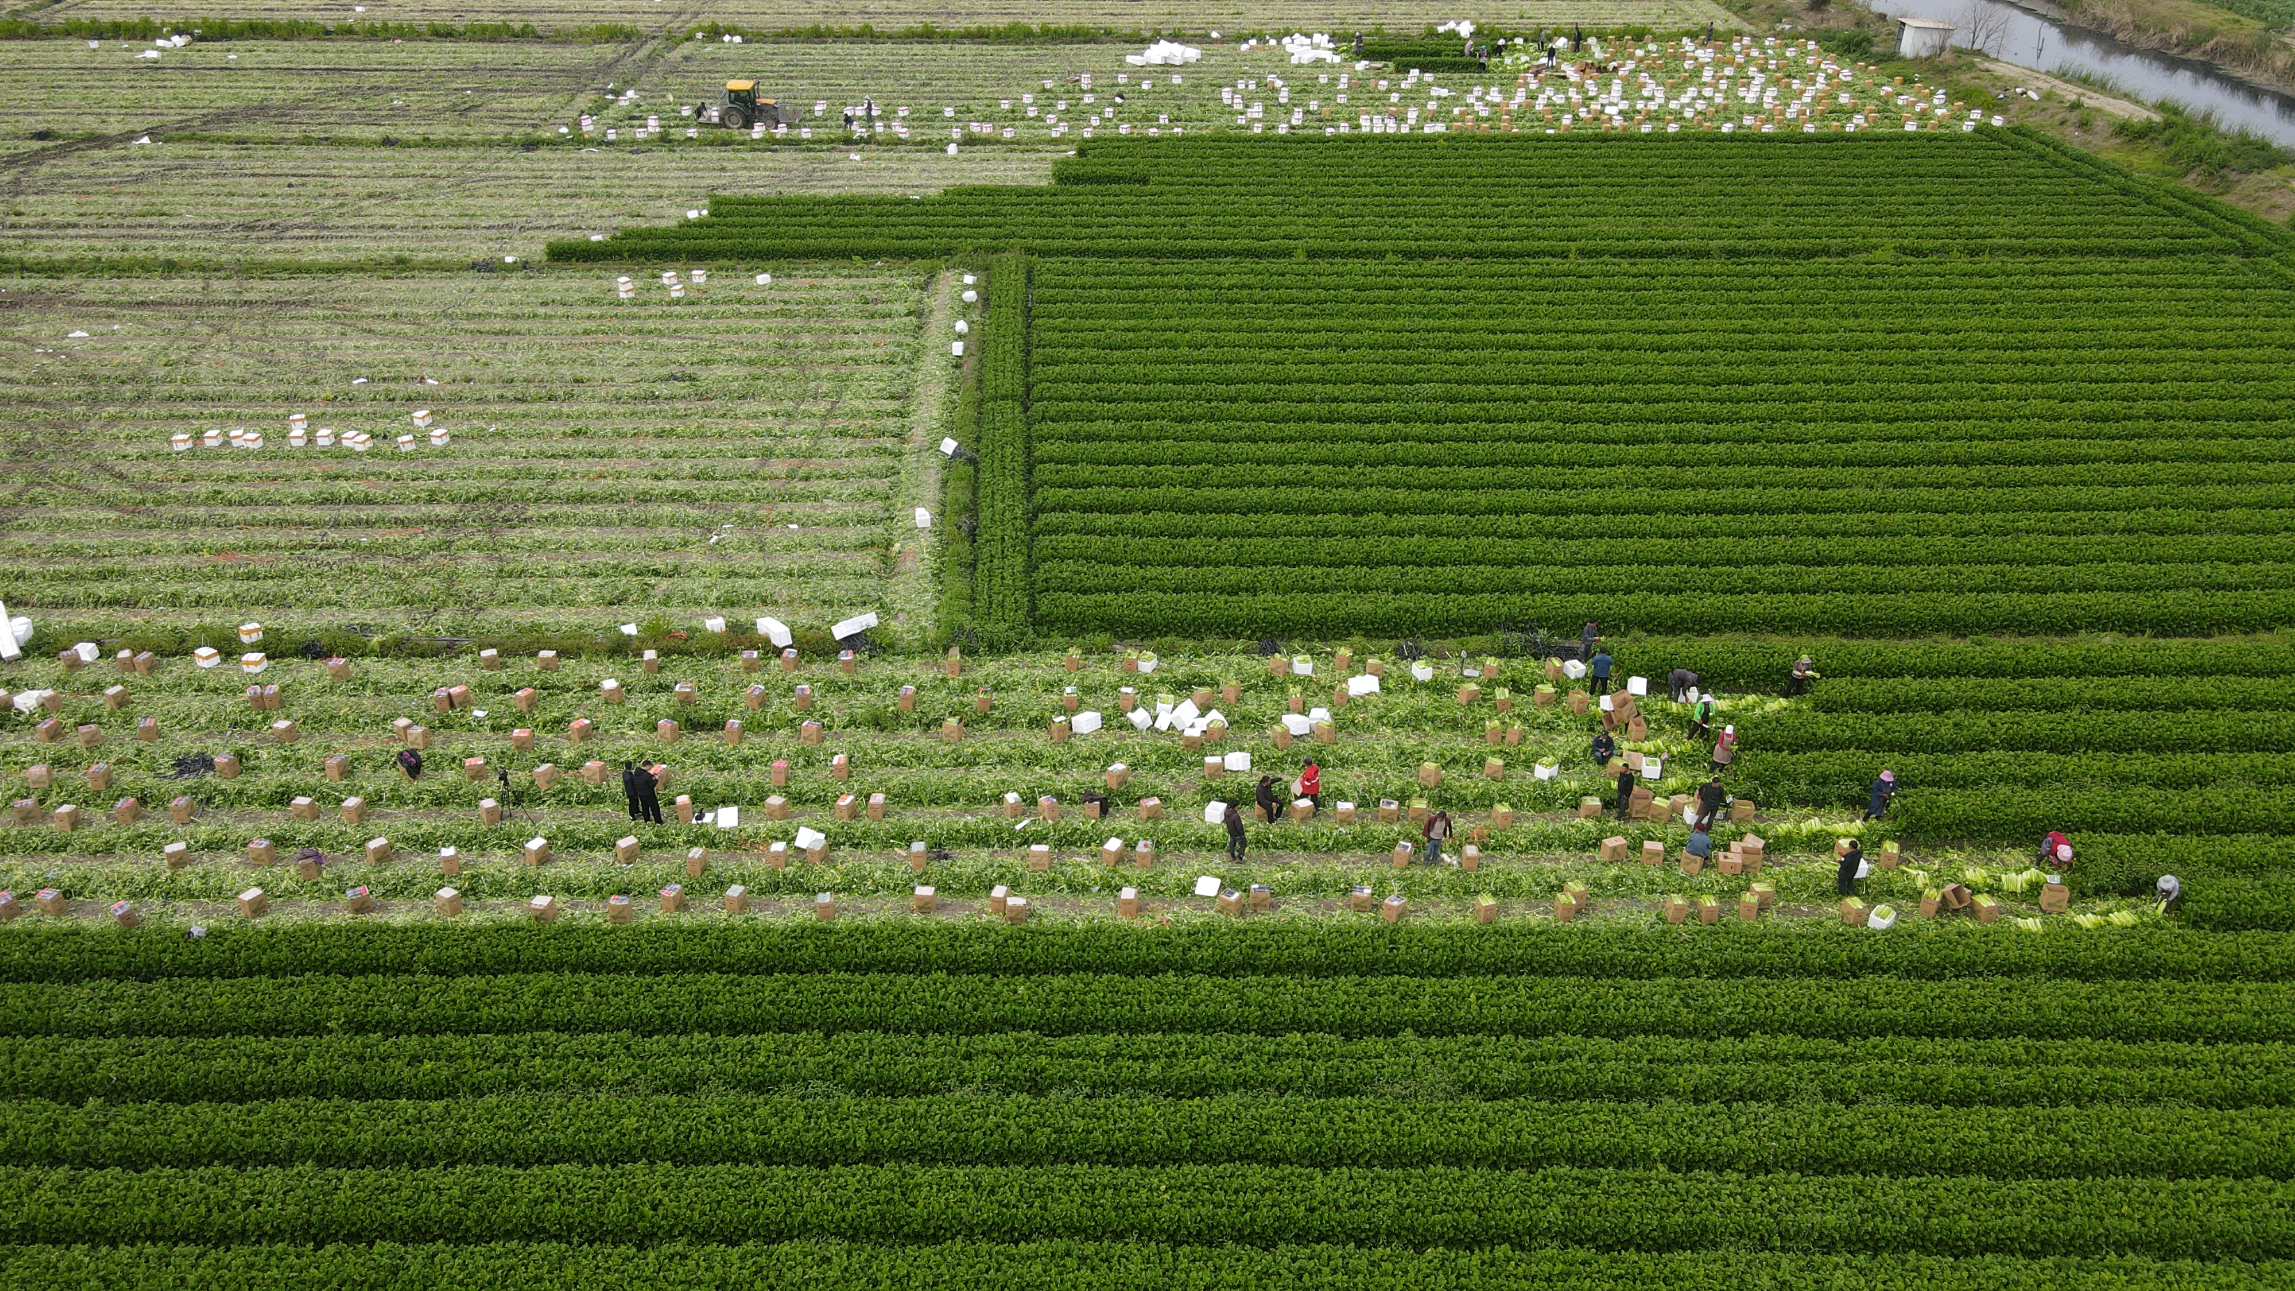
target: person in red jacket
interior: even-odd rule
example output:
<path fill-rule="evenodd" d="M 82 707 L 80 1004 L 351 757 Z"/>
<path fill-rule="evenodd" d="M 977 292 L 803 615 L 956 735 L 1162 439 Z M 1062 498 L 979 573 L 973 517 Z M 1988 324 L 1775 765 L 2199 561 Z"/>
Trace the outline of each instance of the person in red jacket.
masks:
<path fill-rule="evenodd" d="M 1317 811 L 1321 811 L 1320 792 L 1320 767 L 1310 759 L 1303 768 L 1300 780 L 1300 796 L 1305 797 L 1312 801 Z"/>

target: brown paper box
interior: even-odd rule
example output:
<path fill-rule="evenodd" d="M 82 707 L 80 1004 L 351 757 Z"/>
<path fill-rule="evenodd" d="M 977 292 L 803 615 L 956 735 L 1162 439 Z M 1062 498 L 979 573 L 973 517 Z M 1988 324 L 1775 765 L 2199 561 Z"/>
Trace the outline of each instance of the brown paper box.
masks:
<path fill-rule="evenodd" d="M 1603 840 L 1599 848 L 1598 859 L 1604 862 L 1623 862 L 1626 858 L 1628 847 L 1628 840 L 1622 836 L 1612 836 Z"/>
<path fill-rule="evenodd" d="M 1666 923 L 1680 925 L 1685 921 L 1688 911 L 1688 904 L 1685 899 L 1677 896 L 1668 900 L 1665 907 L 1665 913 Z"/>
<path fill-rule="evenodd" d="M 196 802 L 187 795 L 177 797 L 170 802 L 170 814 L 172 823 L 180 825 L 189 824 L 196 817 L 198 809 Z"/>

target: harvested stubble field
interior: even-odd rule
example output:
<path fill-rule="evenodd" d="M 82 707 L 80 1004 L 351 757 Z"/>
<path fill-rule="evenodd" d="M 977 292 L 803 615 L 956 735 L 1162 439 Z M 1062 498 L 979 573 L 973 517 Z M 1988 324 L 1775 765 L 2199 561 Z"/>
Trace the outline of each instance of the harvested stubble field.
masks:
<path fill-rule="evenodd" d="M 930 273 L 779 266 L 770 286 L 727 271 L 678 302 L 654 279 L 623 303 L 610 275 L 524 273 L 352 278 L 4 280 L 0 320 L 17 361 L 0 381 L 16 417 L 6 437 L 18 461 L 4 526 L 17 603 L 110 610 L 157 625 L 236 617 L 251 607 L 299 606 L 399 631 L 450 606 L 459 631 L 501 631 L 578 606 L 617 606 L 638 619 L 662 609 L 755 604 L 813 622 L 883 605 L 888 622 L 930 602 L 911 510 L 933 500 L 925 446 L 937 438 L 954 362 L 946 356 L 956 286 Z M 289 417 L 299 412 L 310 428 L 374 435 L 372 450 L 290 445 Z M 263 434 L 262 448 L 172 448 L 173 436 L 242 427 Z M 434 447 L 410 419 L 420 409 L 452 438 Z M 394 442 L 408 432 L 424 441 L 408 452 Z"/>
<path fill-rule="evenodd" d="M 2295 1280 L 2287 830 L 2295 827 L 2295 732 L 2286 716 L 2285 235 L 2005 132 L 1788 141 L 1702 135 L 1694 139 L 1094 141 L 1057 168 L 1045 146 L 713 145 L 625 133 L 735 66 L 920 109 L 981 102 L 1006 78 L 1093 71 L 1117 46 L 742 45 L 500 46 L 506 56 L 321 41 L 261 46 L 277 78 L 239 103 L 198 63 L 180 143 L 14 142 L 7 252 L 50 262 L 5 281 L 8 608 L 38 621 L 29 659 L 0 667 L 1 882 L 0 1281 L 38 1287 L 1229 1286 L 2261 1291 Z M 1622 822 L 1565 669 L 1520 630 L 1600 616 L 1623 676 L 1654 683 L 1616 732 L 1650 802 Z M 1688 864 L 1682 808 L 1709 764 L 1664 676 L 1689 667 L 1740 739 L 1713 864 Z M 449 146 L 380 148 L 380 129 L 321 101 L 334 52 L 373 49 L 363 86 Z M 1321 763 L 1320 808 L 1250 825 L 1241 863 L 1206 810 L 1297 774 Z M 641 96 L 600 114 L 616 145 L 501 147 L 473 119 L 492 110 L 551 136 L 612 80 Z M 1652 111 L 1655 82 L 1539 88 L 1485 117 Z M 663 824 L 631 822 L 613 775 L 636 759 L 663 767 Z M 1456 820 L 1443 867 L 1394 864 L 1422 805 Z M 369 453 L 286 445 L 295 413 L 378 437 Z M 1266 70 L 1228 48 L 1186 75 L 1192 103 Z M 1124 692 L 1147 712 L 1201 700 L 1224 730 L 1133 729 Z M 1727 101 L 1795 120 L 1819 101 L 1742 76 Z M 846 674 L 825 628 L 860 609 L 885 619 Z M 1838 901 L 1835 848 L 1855 837 L 1875 862 L 1853 907 Z M 239 426 L 265 446 L 170 451 L 170 434 Z M 2041 829 L 2078 842 L 2065 885 L 2032 868 Z M 766 612 L 798 629 L 788 668 L 747 627 Z M 1858 819 L 1881 767 L 1904 788 L 1884 821 Z M 1803 651 L 1825 674 L 1807 696 L 1777 693 Z M 395 450 L 425 408 L 451 442 Z M 521 16 L 373 7 L 387 21 Z M 245 145 L 190 123 L 235 112 Z"/>
<path fill-rule="evenodd" d="M 358 16 L 375 22 L 527 22 L 542 28 L 635 22 L 676 30 L 711 22 L 770 30 L 839 29 L 868 24 L 883 32 L 928 25 L 949 29 L 1027 24 L 1052 27 L 1285 33 L 1295 30 L 1339 30 L 1383 25 L 1416 33 L 1431 21 L 1423 8 L 1382 0 L 1316 6 L 1289 0 L 1222 7 L 1059 0 L 1052 3 L 930 6 L 900 3 L 829 4 L 814 0 L 775 7 L 768 12 L 710 0 L 686 0 L 678 5 L 633 5 L 620 0 L 584 0 L 546 4 L 536 0 L 492 0 L 480 5 L 399 1 L 370 5 Z M 1681 29 L 1713 23 L 1722 31 L 1738 30 L 1742 21 L 1711 0 L 1504 0 L 1476 21 L 1536 25 L 1585 24 L 1589 29 L 1637 25 Z M 212 15 L 213 6 L 182 0 L 63 0 L 39 11 L 45 21 L 158 18 L 191 25 Z M 350 21 L 350 6 L 293 0 L 255 0 L 231 8 L 235 19 L 296 19 L 326 23 Z"/>

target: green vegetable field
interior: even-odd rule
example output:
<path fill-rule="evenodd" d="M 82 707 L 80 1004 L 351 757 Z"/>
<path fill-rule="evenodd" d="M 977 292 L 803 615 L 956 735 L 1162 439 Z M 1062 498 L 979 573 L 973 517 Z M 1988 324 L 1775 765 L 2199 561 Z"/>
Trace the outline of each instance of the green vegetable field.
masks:
<path fill-rule="evenodd" d="M 850 12 L 493 8 L 337 12 L 281 3 L 217 18 L 69 0 L 0 25 L 0 153 L 21 163 L 0 245 L 8 490 L 0 499 L 0 855 L 0 1286 L 41 1288 L 1448 1288 L 2257 1291 L 2295 1285 L 2295 417 L 2295 233 L 1954 102 L 1961 68 L 1846 62 L 1795 36 L 1735 35 L 1718 5 L 1534 0 L 1492 21 L 1603 28 L 1578 64 L 1493 71 L 1386 6 L 1205 15 L 1101 6 Z M 667 116 L 737 70 L 830 104 L 815 136 L 713 135 Z M 1362 60 L 1293 63 L 1275 38 L 1377 26 Z M 1205 47 L 1185 66 L 1128 64 L 1136 23 Z M 103 72 L 136 59 L 132 83 L 175 88 L 164 130 Z M 835 103 L 867 95 L 890 123 L 832 132 Z M 218 29 L 141 56 L 169 19 Z"/>

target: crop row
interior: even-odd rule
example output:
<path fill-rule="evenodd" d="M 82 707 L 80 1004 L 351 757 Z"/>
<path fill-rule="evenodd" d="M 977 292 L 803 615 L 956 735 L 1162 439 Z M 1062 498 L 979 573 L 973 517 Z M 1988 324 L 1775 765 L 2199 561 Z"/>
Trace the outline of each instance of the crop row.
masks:
<path fill-rule="evenodd" d="M 914 1098 L 591 1094 L 577 1100 L 549 1094 L 378 1101 L 295 1098 L 228 1104 L 10 1102 L 0 1128 L 0 1151 L 11 1165 L 116 1169 L 284 1166 L 356 1168 L 651 1163 L 836 1167 L 872 1163 L 1005 1166 L 1251 1164 L 1326 1168 L 1625 1169 L 1826 1175 L 1962 1175 L 1992 1178 L 2287 1178 L 2295 1169 L 2295 1109 L 2021 1108 L 2010 1114 L 1920 1106 L 1712 1103 L 1691 1090 L 1689 1100 L 1638 1104 L 1512 1100 L 1431 1102 L 1419 1097 L 1275 1098 L 1244 1094 L 1185 1099 L 938 1095 Z"/>
<path fill-rule="evenodd" d="M 1915 255 L 1946 248 L 1973 255 L 2112 251 L 2159 255 L 2286 250 L 2286 241 L 2150 203 L 2139 181 L 2075 175 L 2052 153 L 2028 149 L 2008 131 L 1863 139 L 1625 140 L 1398 140 L 1373 148 L 1322 139 L 1103 141 L 1055 172 L 1056 184 L 1044 189 L 952 189 L 932 198 L 723 198 L 713 201 L 709 218 L 670 228 L 628 231 L 601 242 L 552 242 L 549 257 L 562 261 L 877 256 L 935 258 L 967 248 L 1129 256 L 1346 254 L 1563 258 L 1582 244 L 1625 256 L 1756 249 L 1767 255 L 1856 252 L 1884 244 Z M 1076 182 L 1114 176 L 1151 182 Z M 1726 174 L 1727 185 L 1699 183 Z"/>
<path fill-rule="evenodd" d="M 1956 978 L 1911 990 L 1898 978 L 1756 980 L 1553 978 L 1274 978 L 1077 974 L 1007 978 L 972 975 L 832 973 L 760 976 L 683 973 L 644 978 L 556 972 L 467 978 L 324 977 L 14 985 L 1 992 L 7 1035 L 304 1036 L 338 1030 L 433 1034 L 594 1031 L 737 1033 L 858 1030 L 948 1034 L 1033 1030 L 1049 1034 L 1128 1031 L 1454 1035 L 1470 1034 L 1722 1037 L 1753 1032 L 1831 1038 L 1884 1036 L 2230 1042 L 2286 1041 L 2295 1033 L 2295 986 L 2279 983 L 2212 984 Z"/>
<path fill-rule="evenodd" d="M 982 341 L 978 491 L 979 530 L 974 537 L 975 556 L 974 609 L 981 623 L 1008 628 L 1025 624 L 1029 613 L 1030 444 L 1026 410 L 1031 342 L 1029 334 L 1029 292 L 1032 275 L 1029 257 L 1015 254 L 997 257 L 988 273 L 989 305 Z"/>
<path fill-rule="evenodd" d="M 1537 580 L 1549 595 L 1590 594 L 1622 584 L 1648 588 L 1694 584 L 1715 595 L 1858 593 L 1882 585 L 1896 595 L 1978 589 L 1989 595 L 2048 593 L 2063 595 L 2119 590 L 2133 597 L 2158 592 L 2275 590 L 2295 585 L 2295 563 L 2207 561 L 2136 563 L 2101 561 L 2050 565 L 2036 562 L 1937 564 L 1910 566 L 1846 564 L 1808 567 L 1717 546 L 1705 563 L 1671 565 L 1615 562 L 1592 566 L 1539 569 Z M 1504 584 L 1521 566 L 1461 552 L 1461 559 L 1437 566 L 1390 563 L 1337 567 L 1310 565 L 1284 570 L 1282 583 L 1291 594 L 1477 594 Z M 1098 559 L 1038 561 L 1034 572 L 1039 587 L 1115 586 L 1142 592 L 1244 598 L 1268 584 L 1265 566 L 1218 564 L 1205 566 L 1133 565 L 1119 549 Z"/>
<path fill-rule="evenodd" d="M 2270 1180 L 2132 1178 L 1998 1181 L 1964 1177 L 1734 1175 L 1628 1170 L 1309 1169 L 1263 1166 L 1098 1167 L 561 1165 L 529 1168 L 339 1169 L 300 1167 L 127 1171 L 0 1169 L 0 1238 L 61 1243 L 194 1242 L 210 1244 L 445 1241 L 722 1242 L 818 1237 L 866 1241 L 1077 1239 L 1266 1244 L 1318 1241 L 1404 1246 L 1580 1246 L 1601 1249 L 1997 1254 L 2265 1260 L 2295 1255 L 2295 1226 L 2286 1217 L 2295 1186 Z"/>
<path fill-rule="evenodd" d="M 2262 631 L 2295 621 L 2295 593 L 2162 591 L 2130 597 L 2112 593 L 1818 594 L 1727 594 L 1689 599 L 1674 588 L 1648 587 L 1601 594 L 1479 593 L 1285 593 L 1240 599 L 1165 592 L 1037 589 L 1036 622 L 1049 631 L 1110 633 L 1135 637 L 1209 637 L 1247 632 L 1334 638 L 1485 629 L 1498 624 L 1566 624 L 1600 618 L 1662 633 L 1683 633 L 1720 624 L 1784 633 L 1870 633 L 1876 635 L 2117 632 Z M 1258 505 L 1261 499 L 1236 496 L 1209 505 Z M 1837 505 L 1861 505 L 1861 500 L 1843 499 Z"/>
<path fill-rule="evenodd" d="M 226 1246 L 148 1244 L 0 1247 L 0 1278 L 25 1285 L 97 1288 L 136 1284 L 218 1288 L 342 1285 L 414 1291 L 446 1285 L 520 1291 L 590 1285 L 656 1291 L 704 1286 L 981 1286 L 1061 1288 L 1067 1291 L 1161 1291 L 1172 1286 L 1236 1288 L 1288 1284 L 1348 1291 L 1411 1291 L 1433 1285 L 1500 1291 L 1732 1291 L 1745 1286 L 1923 1287 L 1929 1291 L 2084 1291 L 2104 1283 L 2126 1291 L 2261 1291 L 2281 1287 L 2295 1270 L 2278 1261 L 2209 1263 L 2120 1257 L 1931 1256 L 1895 1251 L 1879 1254 L 1816 1254 L 1718 1250 L 1662 1252 L 1468 1245 L 1413 1249 L 1342 1244 L 1190 1245 L 1067 1238 L 1001 1243 L 966 1238 L 934 1243 L 811 1240 L 718 1244 L 679 1241 L 643 1246 L 510 1239 L 480 1243 L 337 1242 L 321 1237 L 312 1243 Z"/>
<path fill-rule="evenodd" d="M 1302 984 L 1324 978 L 1411 978 L 1431 992 L 1439 979 L 1493 976 L 1613 979 L 1885 977 L 1904 982 L 2019 977 L 2052 981 L 2283 982 L 2295 977 L 2285 932 L 2200 935 L 2161 925 L 2090 937 L 2006 937 L 1962 924 L 1906 928 L 1900 936 L 1800 936 L 1767 923 L 1730 928 L 1721 935 L 1654 938 L 1638 927 L 1359 925 L 1218 922 L 1163 929 L 1096 923 L 1028 927 L 902 923 L 744 926 L 671 924 L 648 928 L 514 926 L 241 924 L 211 928 L 206 938 L 122 938 L 99 928 L 20 926 L 0 940 L 0 981 L 15 983 L 253 981 L 258 992 L 265 976 L 301 976 L 297 990 L 325 990 L 324 975 L 369 977 L 360 991 L 388 996 L 390 975 L 453 978 L 463 987 L 485 976 L 525 974 L 803 974 L 835 972 L 1026 978 L 1085 972 L 1135 975 L 1287 976 Z M 1253 1025 L 1254 1033 L 1278 1033 L 1285 1028 Z"/>
<path fill-rule="evenodd" d="M 1828 1103 L 1991 1108 L 2181 1106 L 2228 1110 L 2295 1106 L 2295 1077 L 2271 1045 L 1885 1038 L 1847 1041 L 1761 1034 L 1698 1041 L 1663 1037 L 1373 1036 L 1132 1033 L 913 1035 L 861 1032 L 732 1035 L 526 1032 L 509 1035 L 336 1035 L 208 1038 L 0 1037 L 0 1098 L 88 1102 L 233 1103 L 277 1099 L 431 1100 L 509 1094 L 781 1094 L 807 1091 L 909 1098 L 960 1089 L 986 1094 L 1089 1094 L 1182 1099 L 1246 1093 L 1306 1098 L 1391 1097 L 1467 1101 L 1514 1099 L 1755 1103 L 1790 1096 Z"/>

